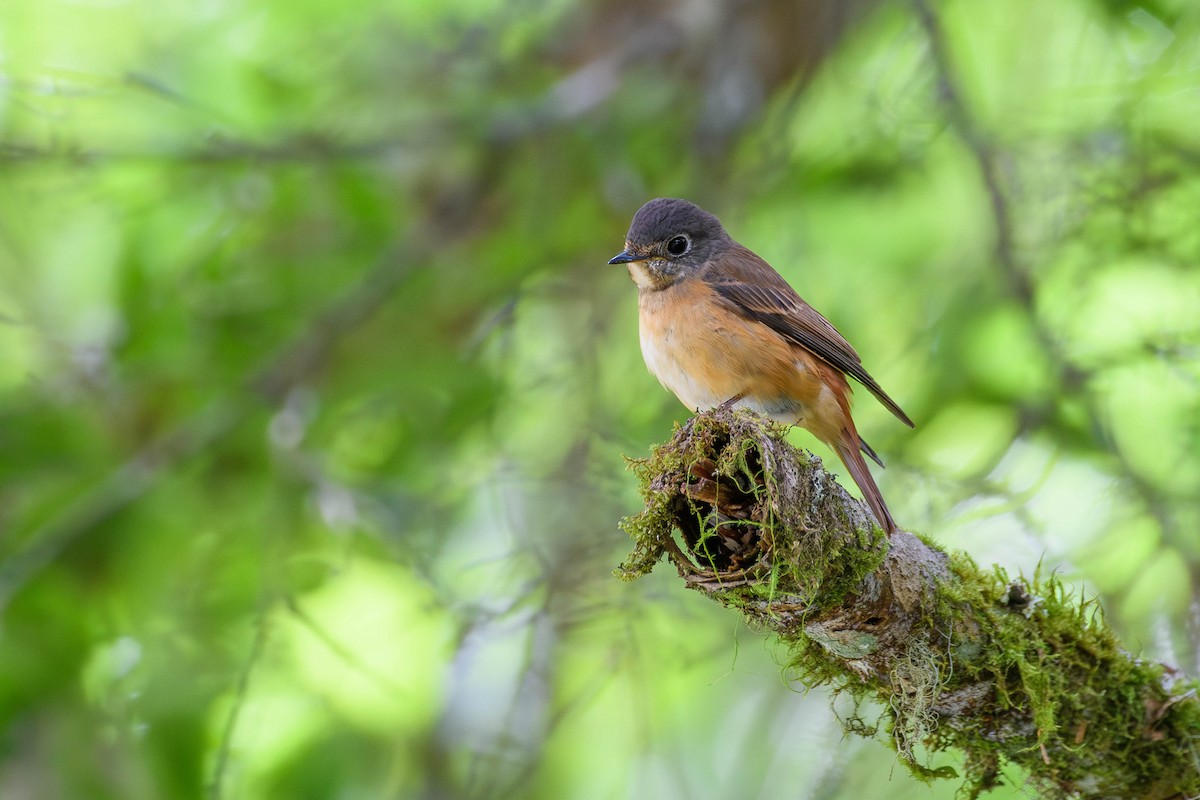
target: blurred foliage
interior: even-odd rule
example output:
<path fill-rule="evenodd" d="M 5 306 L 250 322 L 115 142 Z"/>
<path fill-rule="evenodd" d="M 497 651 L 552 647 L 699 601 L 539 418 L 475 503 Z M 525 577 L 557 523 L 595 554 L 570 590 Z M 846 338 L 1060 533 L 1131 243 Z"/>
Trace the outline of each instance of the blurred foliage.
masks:
<path fill-rule="evenodd" d="M 849 2 L 403 1 L 202 2 L 4 0 L 0 21 L 0 793 L 7 798 L 656 797 L 951 797 L 954 786 L 916 787 L 881 746 L 843 741 L 836 709 L 781 682 L 770 644 L 661 576 L 629 587 L 609 574 L 627 546 L 615 523 L 638 506 L 621 454 L 641 455 L 686 413 L 646 372 L 638 354 L 634 290 L 623 273 L 606 267 L 636 206 L 653 195 L 687 196 L 719 214 L 736 237 L 770 260 L 855 343 L 869 369 L 919 423 L 911 433 L 862 396 L 859 427 L 891 466 L 879 481 L 899 521 L 984 560 L 1030 571 L 1039 561 L 1099 597 L 1131 648 L 1196 671 L 1200 644 L 1200 128 L 1200 12 L 1188 1 Z"/>

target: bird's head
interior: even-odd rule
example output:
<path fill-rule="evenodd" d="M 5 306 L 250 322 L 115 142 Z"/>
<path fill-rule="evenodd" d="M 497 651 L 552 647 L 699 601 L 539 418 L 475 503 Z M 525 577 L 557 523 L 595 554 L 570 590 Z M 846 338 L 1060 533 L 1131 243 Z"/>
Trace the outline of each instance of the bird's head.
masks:
<path fill-rule="evenodd" d="M 658 198 L 644 204 L 634 216 L 625 241 L 625 249 L 607 263 L 627 265 L 631 276 L 641 290 L 652 291 L 664 289 L 696 273 L 722 249 L 729 246 L 731 241 L 718 219 L 687 200 L 671 198 Z"/>

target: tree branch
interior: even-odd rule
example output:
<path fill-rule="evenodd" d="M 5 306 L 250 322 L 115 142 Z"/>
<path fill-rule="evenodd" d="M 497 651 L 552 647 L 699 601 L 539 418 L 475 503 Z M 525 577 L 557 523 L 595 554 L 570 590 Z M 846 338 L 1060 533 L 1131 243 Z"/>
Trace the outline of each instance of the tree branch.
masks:
<path fill-rule="evenodd" d="M 952 777 L 954 770 L 923 767 L 915 751 L 963 751 L 967 797 L 974 797 L 1001 784 L 1006 763 L 1018 766 L 1044 798 L 1180 798 L 1200 793 L 1195 737 L 1200 728 L 1198 688 L 1172 668 L 1134 658 L 1120 646 L 1095 602 L 1074 598 L 1056 578 L 1009 578 L 1002 569 L 981 570 L 966 555 L 951 555 L 907 532 L 886 539 L 860 502 L 851 498 L 821 466 L 818 459 L 787 444 L 784 430 L 749 413 L 717 410 L 693 417 L 647 459 L 632 463 L 643 487 L 646 509 L 622 523 L 637 544 L 619 573 L 630 580 L 648 572 L 664 556 L 673 563 L 687 586 L 741 612 L 752 625 L 771 630 L 789 647 L 792 668 L 807 685 L 827 684 L 858 699 L 880 702 L 883 721 L 902 760 L 921 777 Z M 855 719 L 849 729 L 873 733 L 875 729 Z"/>

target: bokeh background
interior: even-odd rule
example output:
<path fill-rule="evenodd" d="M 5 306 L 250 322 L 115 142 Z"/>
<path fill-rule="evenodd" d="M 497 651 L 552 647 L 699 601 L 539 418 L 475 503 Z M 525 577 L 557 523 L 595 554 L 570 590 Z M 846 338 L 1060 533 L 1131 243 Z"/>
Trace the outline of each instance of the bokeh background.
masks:
<path fill-rule="evenodd" d="M 5 0 L 0 8 L 0 798 L 952 798 L 956 783 L 919 784 L 878 738 L 845 737 L 839 718 L 879 716 L 791 682 L 774 643 L 680 586 L 670 569 L 629 585 L 611 576 L 629 544 L 616 523 L 640 504 L 623 456 L 643 456 L 687 412 L 645 372 L 637 345 L 635 289 L 622 269 L 608 266 L 638 205 L 652 196 L 687 196 L 718 214 L 735 236 L 768 259 L 856 345 L 870 370 L 919 424 L 910 432 L 860 391 L 858 426 L 890 465 L 878 478 L 900 523 L 1011 571 L 1053 571 L 1100 601 L 1131 651 L 1200 673 L 1200 6 L 1188 0 L 676 0 L 651 4 L 629 0 Z M 792 437 L 836 466 L 825 449 L 799 430 Z M 1024 797 L 1019 774 L 993 797 Z"/>

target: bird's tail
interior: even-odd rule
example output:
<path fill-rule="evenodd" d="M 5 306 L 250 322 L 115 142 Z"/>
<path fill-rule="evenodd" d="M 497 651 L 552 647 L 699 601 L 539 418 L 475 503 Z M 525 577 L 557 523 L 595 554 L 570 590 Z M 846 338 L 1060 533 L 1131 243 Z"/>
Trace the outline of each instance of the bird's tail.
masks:
<path fill-rule="evenodd" d="M 881 526 L 889 536 L 897 531 L 897 526 L 861 453 L 862 444 L 855 431 L 843 429 L 841 440 L 832 445 L 847 468 Z"/>

